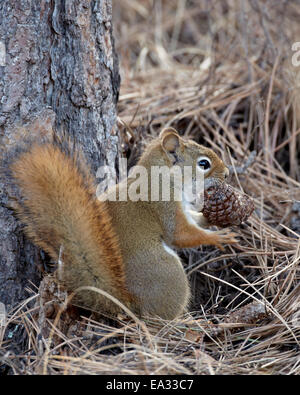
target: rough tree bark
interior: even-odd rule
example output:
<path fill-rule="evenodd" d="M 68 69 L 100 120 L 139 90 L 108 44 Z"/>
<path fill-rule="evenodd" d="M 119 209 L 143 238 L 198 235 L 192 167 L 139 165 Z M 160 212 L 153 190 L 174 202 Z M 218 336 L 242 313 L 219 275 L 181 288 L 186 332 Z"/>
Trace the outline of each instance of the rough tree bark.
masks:
<path fill-rule="evenodd" d="M 86 156 L 94 171 L 100 164 L 115 163 L 118 149 L 118 136 L 113 131 L 116 115 L 116 105 L 119 88 L 118 64 L 113 42 L 111 18 L 112 14 L 111 0 L 43 0 L 39 1 L 23 0 L 1 0 L 0 9 L 0 142 L 1 157 L 9 155 L 10 149 L 22 139 L 26 125 L 33 125 L 35 117 L 42 117 L 47 128 L 53 123 L 58 130 L 62 128 L 81 145 Z M 35 262 L 44 258 L 39 251 L 24 238 L 20 227 L 7 204 L 10 198 L 7 193 L 9 181 L 3 174 L 0 180 L 0 302 L 5 303 L 8 309 L 27 296 L 25 288 L 30 280 L 37 284 L 39 277 Z M 31 132 L 30 126 L 26 134 Z"/>

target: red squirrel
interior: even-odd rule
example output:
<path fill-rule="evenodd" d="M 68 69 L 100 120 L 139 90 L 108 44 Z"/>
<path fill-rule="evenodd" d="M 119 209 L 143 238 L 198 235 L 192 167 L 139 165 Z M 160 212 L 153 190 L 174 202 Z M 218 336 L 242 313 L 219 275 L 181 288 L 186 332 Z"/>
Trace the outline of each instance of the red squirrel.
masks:
<path fill-rule="evenodd" d="M 135 313 L 142 316 L 158 316 L 164 319 L 173 319 L 187 310 L 190 298 L 190 287 L 180 259 L 172 248 L 185 248 L 203 245 L 214 245 L 221 248 L 222 244 L 236 243 L 235 234 L 227 230 L 213 231 L 205 229 L 203 216 L 195 211 L 188 210 L 184 201 L 133 201 L 129 199 L 125 201 L 99 200 L 96 195 L 95 183 L 87 167 L 78 165 L 78 158 L 67 154 L 56 144 L 48 142 L 41 145 L 35 144 L 18 158 L 11 167 L 13 176 L 21 191 L 23 202 L 19 204 L 18 213 L 20 219 L 26 226 L 26 234 L 56 261 L 60 258 L 62 266 L 59 278 L 69 293 L 84 285 L 96 287 L 112 295 Z M 182 137 L 172 128 L 166 128 L 148 145 L 137 163 L 148 170 L 153 166 L 165 166 L 172 167 L 175 163 L 182 168 L 188 166 L 203 172 L 204 179 L 215 178 L 224 181 L 229 171 L 220 158 L 210 149 Z M 74 304 L 99 312 L 119 313 L 120 307 L 105 296 L 89 290 L 82 290 L 76 294 Z M 117 193 L 121 193 L 123 188 L 129 188 L 133 181 L 129 176 L 126 183 L 121 183 L 116 186 Z"/>

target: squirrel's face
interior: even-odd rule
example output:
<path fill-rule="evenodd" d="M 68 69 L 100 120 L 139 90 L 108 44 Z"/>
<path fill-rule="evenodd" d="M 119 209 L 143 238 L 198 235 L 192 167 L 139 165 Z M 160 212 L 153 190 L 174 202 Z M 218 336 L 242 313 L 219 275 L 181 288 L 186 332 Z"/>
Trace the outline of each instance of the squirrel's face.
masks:
<path fill-rule="evenodd" d="M 171 166 L 176 165 L 182 167 L 187 166 L 191 166 L 194 172 L 199 172 L 203 174 L 204 178 L 217 178 L 223 181 L 229 174 L 229 170 L 215 152 L 208 148 L 198 144 L 191 140 L 186 140 L 180 137 L 176 130 L 172 128 L 166 128 L 161 132 L 159 137 L 160 147 L 163 151 L 166 160 Z"/>

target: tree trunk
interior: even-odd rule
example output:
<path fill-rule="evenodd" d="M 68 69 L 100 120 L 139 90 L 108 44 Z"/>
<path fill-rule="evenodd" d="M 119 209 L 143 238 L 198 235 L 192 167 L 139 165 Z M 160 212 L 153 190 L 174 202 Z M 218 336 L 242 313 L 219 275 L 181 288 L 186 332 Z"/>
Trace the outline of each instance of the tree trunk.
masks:
<path fill-rule="evenodd" d="M 23 0 L 0 0 L 0 142 L 1 158 L 6 158 L 5 163 L 6 167 L 13 158 L 13 150 L 27 133 L 33 133 L 36 126 L 35 119 L 41 119 L 46 129 L 51 127 L 52 122 L 56 129 L 66 131 L 82 148 L 94 171 L 100 164 L 115 163 L 118 150 L 118 136 L 113 131 L 116 115 L 116 105 L 119 87 L 118 61 L 114 50 L 111 20 L 112 11 L 111 0 L 43 0 L 39 1 Z M 9 178 L 2 172 L 0 186 L 0 301 L 10 308 L 28 295 L 25 288 L 30 281 L 37 283 L 40 277 L 35 263 L 44 259 L 43 254 L 24 238 L 21 228 L 9 208 L 8 201 L 14 196 L 14 190 L 8 192 Z"/>

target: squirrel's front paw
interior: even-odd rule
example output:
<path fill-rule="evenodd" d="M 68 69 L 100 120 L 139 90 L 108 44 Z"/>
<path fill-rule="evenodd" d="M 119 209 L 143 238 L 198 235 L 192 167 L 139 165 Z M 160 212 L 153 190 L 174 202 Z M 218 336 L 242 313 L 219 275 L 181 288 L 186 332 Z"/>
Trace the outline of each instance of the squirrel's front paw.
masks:
<path fill-rule="evenodd" d="M 215 245 L 222 250 L 224 250 L 223 244 L 233 244 L 238 243 L 238 240 L 235 238 L 239 235 L 238 234 L 233 232 L 228 229 L 223 229 L 225 230 L 216 231 L 215 234 L 216 238 L 216 242 Z"/>

